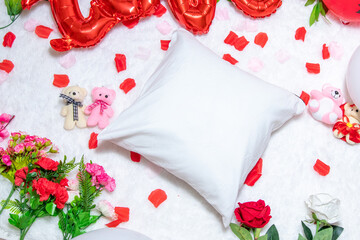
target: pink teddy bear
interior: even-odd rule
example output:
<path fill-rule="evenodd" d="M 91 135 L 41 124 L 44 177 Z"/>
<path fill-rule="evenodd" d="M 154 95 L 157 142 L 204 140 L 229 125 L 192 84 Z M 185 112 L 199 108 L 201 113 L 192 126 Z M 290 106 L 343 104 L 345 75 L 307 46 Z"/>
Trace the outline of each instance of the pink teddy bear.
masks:
<path fill-rule="evenodd" d="M 323 85 L 322 92 L 313 89 L 310 93 L 310 100 L 308 108 L 313 118 L 324 123 L 332 125 L 338 120 L 336 119 L 342 118 L 343 113 L 340 107 L 344 101 L 341 90 L 332 86 L 328 84 Z"/>
<path fill-rule="evenodd" d="M 113 116 L 114 112 L 110 105 L 112 104 L 116 96 L 116 92 L 114 90 L 105 88 L 106 87 L 95 87 L 92 91 L 92 99 L 94 103 L 88 106 L 85 110 L 85 114 L 90 115 L 87 121 L 87 125 L 90 127 L 94 127 L 94 126 L 98 125 L 100 129 L 102 129 L 106 127 L 109 123 L 109 119 Z"/>

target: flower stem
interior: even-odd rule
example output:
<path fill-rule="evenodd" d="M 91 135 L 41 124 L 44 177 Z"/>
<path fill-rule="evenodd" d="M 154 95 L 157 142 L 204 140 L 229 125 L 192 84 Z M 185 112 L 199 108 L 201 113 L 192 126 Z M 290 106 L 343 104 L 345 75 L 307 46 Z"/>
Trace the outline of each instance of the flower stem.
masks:
<path fill-rule="evenodd" d="M 8 24 L 8 25 L 1 27 L 0 28 L 1 29 L 5 29 L 6 28 L 15 22 L 15 20 L 21 15 L 19 14 L 13 19 L 11 19 L 11 23 Z"/>
<path fill-rule="evenodd" d="M 5 202 L 0 211 L 0 215 L 1 215 L 3 211 L 6 207 L 8 203 L 10 200 L 10 199 L 15 191 L 15 185 L 13 185 L 11 190 L 6 200 L 5 201 Z"/>
<path fill-rule="evenodd" d="M 257 240 L 260 236 L 261 228 L 255 228 L 254 231 L 254 239 Z"/>

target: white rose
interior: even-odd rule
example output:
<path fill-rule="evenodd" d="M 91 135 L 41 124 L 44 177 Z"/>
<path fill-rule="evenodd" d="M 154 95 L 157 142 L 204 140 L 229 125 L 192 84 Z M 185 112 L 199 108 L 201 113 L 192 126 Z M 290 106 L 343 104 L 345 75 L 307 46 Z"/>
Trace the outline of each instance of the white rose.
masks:
<path fill-rule="evenodd" d="M 329 224 L 333 224 L 339 221 L 340 221 L 339 212 L 339 210 L 340 200 L 331 196 L 331 195 L 324 193 L 320 193 L 315 195 L 311 195 L 307 201 L 305 201 L 307 205 L 311 212 L 315 213 L 318 219 L 321 220 L 326 220 Z"/>
<path fill-rule="evenodd" d="M 102 200 L 98 202 L 96 206 L 96 210 L 98 210 L 104 216 L 112 220 L 116 220 L 117 219 L 117 215 L 114 210 L 114 208 L 111 204 L 111 203 L 105 200 Z"/>
<path fill-rule="evenodd" d="M 77 179 L 71 179 L 73 180 L 69 180 L 68 183 L 68 190 L 73 191 L 79 190 L 79 183 Z"/>

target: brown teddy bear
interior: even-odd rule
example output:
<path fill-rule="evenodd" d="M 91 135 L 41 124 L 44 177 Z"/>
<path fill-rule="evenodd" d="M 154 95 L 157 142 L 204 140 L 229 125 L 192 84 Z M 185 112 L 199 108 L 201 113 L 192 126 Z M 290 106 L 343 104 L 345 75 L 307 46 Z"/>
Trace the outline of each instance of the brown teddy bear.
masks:
<path fill-rule="evenodd" d="M 343 118 L 336 123 L 333 128 L 333 132 L 335 137 L 340 138 L 347 142 L 347 143 L 352 144 L 359 143 L 360 141 L 360 114 L 359 110 L 355 105 L 351 105 L 347 103 L 342 106 L 343 112 Z"/>
<path fill-rule="evenodd" d="M 66 106 L 63 107 L 61 111 L 61 115 L 65 117 L 65 120 L 64 127 L 66 130 L 70 130 L 74 128 L 75 125 L 80 128 L 84 128 L 87 126 L 85 117 L 84 112 L 85 108 L 86 108 L 82 103 L 87 94 L 87 90 L 78 86 L 69 86 L 62 90 L 62 92 L 59 97 L 63 98 L 66 102 Z"/>

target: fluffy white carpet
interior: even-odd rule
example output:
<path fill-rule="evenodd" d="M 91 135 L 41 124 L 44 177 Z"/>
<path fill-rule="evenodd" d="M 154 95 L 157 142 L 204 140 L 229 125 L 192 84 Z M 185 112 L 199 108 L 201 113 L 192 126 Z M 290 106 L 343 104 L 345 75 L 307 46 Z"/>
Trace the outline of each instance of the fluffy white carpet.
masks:
<path fill-rule="evenodd" d="M 48 39 L 42 39 L 24 29 L 24 23 L 32 18 L 41 24 L 56 29 L 48 2 L 41 2 L 28 11 L 24 11 L 12 26 L 0 32 L 0 39 L 10 30 L 17 36 L 12 48 L 0 47 L 0 60 L 9 59 L 16 65 L 7 81 L 0 85 L 0 111 L 17 115 L 8 128 L 11 132 L 19 130 L 49 138 L 62 150 L 56 159 L 61 159 L 63 154 L 79 159 L 84 154 L 86 158 L 102 165 L 116 179 L 117 187 L 113 193 L 105 193 L 97 200 L 106 199 L 116 206 L 130 207 L 130 221 L 119 226 L 140 232 L 156 240 L 230 240 L 237 239 L 229 229 L 224 229 L 220 217 L 210 205 L 186 184 L 143 159 L 140 163 L 131 162 L 128 152 L 109 143 L 101 144 L 97 150 L 89 150 L 88 141 L 91 131 L 99 132 L 99 129 L 78 129 L 67 131 L 63 129 L 64 118 L 59 115 L 63 103 L 59 98 L 60 89 L 52 85 L 53 74 L 67 74 L 70 78 L 70 84 L 85 87 L 88 91 L 97 86 L 103 86 L 117 90 L 117 98 L 113 105 L 116 117 L 137 98 L 144 83 L 166 53 L 160 49 L 160 40 L 170 39 L 171 33 L 163 36 L 156 28 L 157 24 L 167 20 L 174 31 L 179 26 L 169 11 L 160 18 L 154 16 L 144 19 L 133 29 L 128 29 L 120 24 L 114 27 L 96 47 L 88 49 L 74 49 L 70 51 L 76 58 L 76 64 L 67 70 L 59 64 L 59 59 L 65 54 L 56 52 L 50 48 L 49 39 L 59 38 L 59 32 L 53 32 Z M 360 42 L 360 24 L 343 25 L 335 16 L 328 14 L 331 24 L 322 19 L 310 28 L 308 22 L 312 7 L 304 7 L 305 0 L 287 0 L 273 16 L 255 20 L 245 16 L 228 1 L 222 0 L 217 4 L 218 11 L 208 34 L 197 38 L 221 57 L 228 52 L 240 62 L 235 66 L 249 72 L 248 63 L 255 58 L 263 62 L 263 68 L 254 74 L 267 81 L 298 94 L 303 90 L 309 92 L 313 89 L 320 89 L 325 82 L 341 88 L 345 93 L 346 100 L 350 100 L 346 92 L 345 75 L 350 57 Z M 346 229 L 340 239 L 345 240 L 357 239 L 360 232 L 358 226 L 360 211 L 357 194 L 360 187 L 360 163 L 358 157 L 360 145 L 351 146 L 333 137 L 331 128 L 314 120 L 307 111 L 289 122 L 274 134 L 264 154 L 263 175 L 254 187 L 244 186 L 238 200 L 242 202 L 263 199 L 272 207 L 272 218 L 269 225 L 276 224 L 282 240 L 297 239 L 298 233 L 302 231 L 300 221 L 306 218 L 307 212 L 304 202 L 312 193 L 326 192 L 340 199 L 342 220 L 339 224 Z M 56 218 L 44 218 L 36 221 L 26 239 L 62 239 Z M 244 35 L 251 43 L 241 53 L 222 42 L 231 29 L 240 36 Z M 0 216 L 0 238 L 11 240 L 18 239 L 18 231 L 7 222 L 8 211 Z M 321 56 L 322 45 L 337 42 L 343 49 L 342 58 L 323 60 Z M 157 209 L 146 199 L 151 191 L 158 188 L 165 190 L 169 198 Z M 312 169 L 316 159 L 320 159 L 331 166 L 330 174 L 324 178 Z M 115 53 L 126 54 L 128 66 L 127 70 L 117 74 L 114 62 Z M 254 36 L 260 31 L 268 33 L 269 41 L 263 49 L 253 43 Z M 127 95 L 119 88 L 120 83 L 127 78 L 134 78 L 137 84 Z M 322 73 L 315 75 L 307 74 L 305 62 L 320 62 Z M 11 187 L 8 181 L 0 176 L 0 198 L 4 200 Z M 304 42 L 294 40 L 295 30 L 303 25 L 308 30 Z M 3 1 L 0 5 L 0 26 L 9 22 Z M 281 50 L 289 54 L 290 59 L 284 63 L 277 62 L 276 57 Z M 80 1 L 80 6 L 84 16 L 88 15 L 89 1 Z M 255 32 L 238 29 L 245 23 L 255 24 Z M 103 219 L 89 229 L 102 228 L 107 221 Z M 138 56 L 147 52 L 150 56 L 146 59 Z M 219 13 L 228 11 L 228 19 Z M 84 103 L 91 104 L 89 95 Z M 253 97 L 258 97 L 255 91 Z"/>

